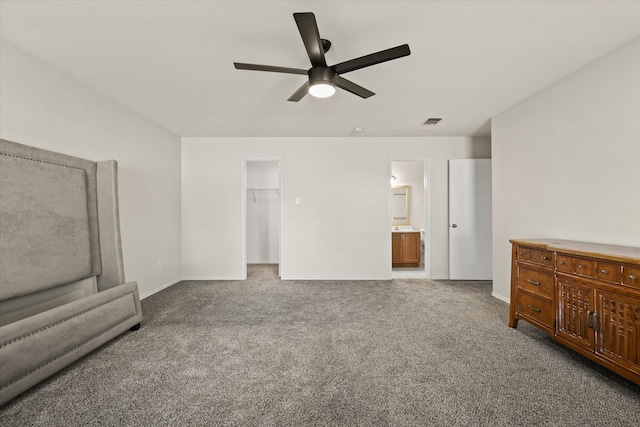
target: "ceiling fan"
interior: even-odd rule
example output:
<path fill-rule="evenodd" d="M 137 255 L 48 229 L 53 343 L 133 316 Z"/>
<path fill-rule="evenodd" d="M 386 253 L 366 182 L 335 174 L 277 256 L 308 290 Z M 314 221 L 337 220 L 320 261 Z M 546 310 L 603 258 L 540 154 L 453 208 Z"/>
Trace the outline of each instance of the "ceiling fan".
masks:
<path fill-rule="evenodd" d="M 325 59 L 325 54 L 331 46 L 331 42 L 325 39 L 321 39 L 314 14 L 310 13 L 293 13 L 294 17 L 309 57 L 312 66 L 308 70 L 275 66 L 241 63 L 234 62 L 235 69 L 262 71 L 304 75 L 308 75 L 308 81 L 291 96 L 288 101 L 298 102 L 308 93 L 316 97 L 328 97 L 334 94 L 336 86 L 363 98 L 367 98 L 374 95 L 374 93 L 342 77 L 341 75 L 355 70 L 402 57 L 410 55 L 410 50 L 407 44 L 402 45 L 346 61 L 332 66 L 328 66 Z"/>

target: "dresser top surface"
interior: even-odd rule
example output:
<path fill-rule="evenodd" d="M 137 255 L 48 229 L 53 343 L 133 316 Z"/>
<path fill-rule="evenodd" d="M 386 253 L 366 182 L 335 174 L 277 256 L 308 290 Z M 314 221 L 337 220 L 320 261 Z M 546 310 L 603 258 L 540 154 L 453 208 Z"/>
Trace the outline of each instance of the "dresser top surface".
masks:
<path fill-rule="evenodd" d="M 633 247 L 604 244 L 576 241 L 557 239 L 511 239 L 510 242 L 514 244 L 569 254 L 586 256 L 636 264 L 640 264 L 640 248 Z"/>

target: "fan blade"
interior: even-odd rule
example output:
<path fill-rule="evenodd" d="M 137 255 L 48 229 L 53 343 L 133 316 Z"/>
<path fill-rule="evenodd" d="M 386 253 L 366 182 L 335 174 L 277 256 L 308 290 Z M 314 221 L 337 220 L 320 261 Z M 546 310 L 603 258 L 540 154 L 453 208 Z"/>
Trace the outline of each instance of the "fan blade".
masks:
<path fill-rule="evenodd" d="M 331 67 L 335 70 L 336 74 L 342 74 L 359 69 L 398 58 L 410 55 L 409 45 L 405 44 L 400 46 L 381 51 L 354 59 L 337 64 Z"/>
<path fill-rule="evenodd" d="M 361 97 L 365 99 L 376 94 L 340 76 L 336 76 L 336 86 Z"/>
<path fill-rule="evenodd" d="M 314 13 L 308 13 L 294 13 L 293 15 L 304 43 L 306 49 L 310 60 L 313 67 L 327 67 L 322 44 Z"/>
<path fill-rule="evenodd" d="M 309 84 L 309 82 L 307 82 L 297 90 L 288 100 L 289 101 L 297 102 L 301 100 L 308 92 Z"/>
<path fill-rule="evenodd" d="M 307 70 L 292 68 L 274 66 L 254 64 L 238 63 L 234 62 L 235 69 L 246 70 L 264 71 L 273 72 L 293 74 L 307 75 L 308 74 Z"/>

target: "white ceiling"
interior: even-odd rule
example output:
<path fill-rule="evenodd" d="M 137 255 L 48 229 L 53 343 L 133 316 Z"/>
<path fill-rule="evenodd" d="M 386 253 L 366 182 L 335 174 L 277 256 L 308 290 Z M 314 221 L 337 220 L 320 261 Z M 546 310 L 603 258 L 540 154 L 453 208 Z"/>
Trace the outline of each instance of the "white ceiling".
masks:
<path fill-rule="evenodd" d="M 472 136 L 489 135 L 491 117 L 621 45 L 640 34 L 640 1 L 83 1 L 0 1 L 0 35 L 5 39 L 181 136 L 350 136 L 354 127 L 363 127 L 362 136 Z M 315 12 L 321 36 L 334 44 L 325 57 L 330 65 L 408 42 L 412 55 L 343 75 L 377 94 L 365 100 L 342 90 L 328 100 L 305 96 L 298 104 L 285 100 L 305 82 L 305 76 L 233 69 L 233 61 L 307 69 L 310 65 L 292 14 L 296 12 Z M 420 126 L 427 117 L 445 117 L 436 127 Z"/>

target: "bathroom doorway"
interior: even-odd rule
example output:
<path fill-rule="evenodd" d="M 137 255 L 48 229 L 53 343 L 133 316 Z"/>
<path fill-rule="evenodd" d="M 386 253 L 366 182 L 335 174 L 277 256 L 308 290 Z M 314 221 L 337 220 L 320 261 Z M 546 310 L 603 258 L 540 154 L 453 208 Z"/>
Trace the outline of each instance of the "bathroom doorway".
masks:
<path fill-rule="evenodd" d="M 244 237 L 243 250 L 243 278 L 247 279 L 247 265 L 277 265 L 278 277 L 282 277 L 282 210 L 281 159 L 245 159 L 244 164 L 244 185 L 243 208 L 244 222 L 243 233 Z"/>
<path fill-rule="evenodd" d="M 392 278 L 431 278 L 431 257 L 430 218 L 429 159 L 414 159 L 394 159 L 389 162 L 389 174 L 390 190 L 389 194 L 390 212 L 390 238 L 392 242 L 392 262 L 390 266 Z"/>

